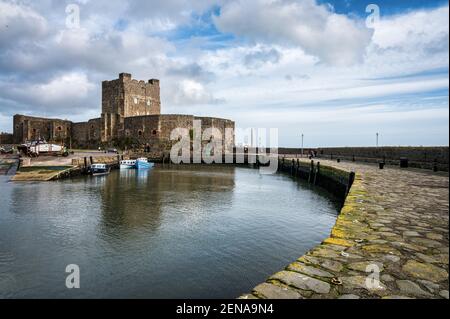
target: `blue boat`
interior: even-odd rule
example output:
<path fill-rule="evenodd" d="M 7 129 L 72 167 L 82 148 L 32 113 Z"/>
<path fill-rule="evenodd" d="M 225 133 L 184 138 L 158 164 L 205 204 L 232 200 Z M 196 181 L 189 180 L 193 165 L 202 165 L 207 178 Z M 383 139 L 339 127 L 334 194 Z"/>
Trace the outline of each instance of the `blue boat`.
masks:
<path fill-rule="evenodd" d="M 154 163 L 148 162 L 148 159 L 146 158 L 140 158 L 136 160 L 136 167 L 138 170 L 141 169 L 150 169 L 154 167 Z"/>

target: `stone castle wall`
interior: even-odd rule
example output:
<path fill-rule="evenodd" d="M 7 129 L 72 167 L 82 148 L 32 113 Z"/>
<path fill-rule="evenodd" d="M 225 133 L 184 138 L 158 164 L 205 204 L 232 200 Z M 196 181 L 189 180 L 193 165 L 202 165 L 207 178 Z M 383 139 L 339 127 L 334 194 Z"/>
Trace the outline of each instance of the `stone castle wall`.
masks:
<path fill-rule="evenodd" d="M 147 82 L 143 81 L 139 81 L 132 78 L 131 74 L 121 73 L 118 80 L 106 81 L 102 82 L 102 134 L 101 138 L 104 143 L 121 137 L 124 133 L 124 124 L 125 118 L 139 116 L 159 115 L 161 111 L 160 90 L 159 80 L 152 79 Z"/>
<path fill-rule="evenodd" d="M 150 116 L 130 117 L 125 119 L 125 137 L 136 140 L 141 144 L 148 144 L 151 148 L 151 152 L 165 152 L 170 151 L 171 147 L 178 141 L 171 141 L 170 136 L 172 131 L 177 128 L 183 128 L 192 131 L 194 127 L 194 120 L 200 120 L 202 132 L 207 128 L 213 127 L 219 129 L 222 135 L 224 147 L 226 146 L 232 151 L 234 143 L 234 133 L 231 139 L 225 140 L 225 128 L 231 128 L 234 132 L 235 125 L 233 121 L 224 119 L 203 117 L 197 117 L 190 115 L 156 115 Z M 201 143 L 204 145 L 209 141 L 205 141 Z"/>
<path fill-rule="evenodd" d="M 235 128 L 235 124 L 233 121 L 225 119 L 209 117 L 194 117 L 195 120 L 201 120 L 202 124 L 202 132 L 207 128 L 217 128 L 220 132 L 222 136 L 224 153 L 227 149 L 227 151 L 232 152 L 235 144 L 235 137 L 234 132 Z M 231 137 L 226 135 L 226 129 L 232 129 L 233 133 Z M 208 143 L 208 141 L 201 142 L 203 145 Z"/>
<path fill-rule="evenodd" d="M 157 115 L 161 113 L 160 86 L 159 80 L 153 79 L 149 80 L 148 82 L 132 79 L 131 74 L 121 73 L 118 79 L 110 81 L 102 81 L 102 113 L 107 114 L 118 114 L 123 117 L 127 117 L 151 115 Z"/>
<path fill-rule="evenodd" d="M 102 82 L 102 110 L 101 117 L 84 122 L 74 123 L 66 120 L 41 118 L 19 115 L 14 115 L 14 143 L 22 143 L 28 140 L 34 140 L 40 137 L 52 142 L 60 142 L 71 143 L 73 147 L 86 148 L 95 148 L 102 146 L 120 145 L 125 146 L 149 146 L 156 152 L 168 151 L 174 142 L 170 141 L 170 134 L 174 128 L 185 128 L 192 130 L 194 120 L 202 120 L 202 131 L 209 127 L 215 127 L 219 129 L 224 140 L 224 144 L 232 148 L 234 144 L 234 135 L 225 142 L 225 128 L 234 128 L 234 122 L 229 120 L 205 117 L 195 117 L 191 115 L 161 115 L 160 84 L 159 80 L 152 79 L 147 82 L 133 79 L 130 73 L 121 73 L 118 79 Z"/>
<path fill-rule="evenodd" d="M 9 145 L 14 143 L 14 141 L 13 134 L 1 132 L 0 135 L 0 145 Z"/>
<path fill-rule="evenodd" d="M 36 140 L 40 138 L 57 142 L 64 142 L 71 138 L 72 122 L 66 120 L 42 118 L 19 115 L 15 115 L 13 120 L 14 130 L 13 137 L 14 135 L 14 143 L 22 143 L 28 140 Z"/>
<path fill-rule="evenodd" d="M 101 117 L 96 119 L 92 119 L 87 122 L 73 123 L 72 126 L 72 144 L 77 147 L 86 148 L 94 148 L 98 147 L 98 145 L 101 135 Z"/>

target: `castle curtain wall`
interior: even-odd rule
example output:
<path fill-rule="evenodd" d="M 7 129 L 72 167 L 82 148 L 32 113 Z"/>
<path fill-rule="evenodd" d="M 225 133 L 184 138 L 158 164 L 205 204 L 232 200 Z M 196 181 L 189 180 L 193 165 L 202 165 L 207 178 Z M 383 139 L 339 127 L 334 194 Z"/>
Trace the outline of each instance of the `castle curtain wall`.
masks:
<path fill-rule="evenodd" d="M 218 128 L 225 140 L 225 128 L 234 128 L 234 122 L 229 120 L 209 117 L 195 117 L 191 115 L 161 115 L 160 86 L 159 80 L 152 79 L 147 82 L 132 79 L 131 74 L 121 73 L 118 79 L 102 82 L 102 110 L 101 117 L 84 122 L 74 123 L 65 120 L 40 118 L 21 115 L 14 115 L 14 142 L 19 143 L 40 138 L 44 138 L 52 142 L 71 142 L 73 147 L 92 148 L 108 145 L 119 145 L 148 146 L 155 152 L 161 152 L 170 150 L 172 145 L 178 141 L 170 141 L 170 133 L 177 128 L 185 128 L 192 131 L 194 120 L 202 120 L 202 131 L 207 128 L 212 127 Z M 234 146 L 234 133 L 232 139 L 223 141 L 223 145 Z"/>
<path fill-rule="evenodd" d="M 72 128 L 72 122 L 65 120 L 40 118 L 20 115 L 16 115 L 14 118 L 14 132 L 13 134 L 15 143 L 22 143 L 28 140 L 46 139 L 46 140 L 54 142 L 63 142 L 71 138 L 72 134 L 71 130 Z"/>

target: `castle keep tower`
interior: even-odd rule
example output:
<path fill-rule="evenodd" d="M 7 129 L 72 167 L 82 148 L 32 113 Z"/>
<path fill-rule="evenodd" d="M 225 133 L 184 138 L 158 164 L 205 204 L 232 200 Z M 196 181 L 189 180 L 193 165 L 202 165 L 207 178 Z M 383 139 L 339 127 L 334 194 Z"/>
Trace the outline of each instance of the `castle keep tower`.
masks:
<path fill-rule="evenodd" d="M 121 73 L 118 80 L 106 81 L 102 82 L 102 113 L 101 117 L 102 121 L 101 136 L 102 142 L 106 142 L 118 137 L 123 134 L 125 118 L 139 116 L 160 115 L 161 111 L 160 89 L 159 80 L 152 79 L 147 82 L 132 79 L 131 74 L 125 73 Z"/>

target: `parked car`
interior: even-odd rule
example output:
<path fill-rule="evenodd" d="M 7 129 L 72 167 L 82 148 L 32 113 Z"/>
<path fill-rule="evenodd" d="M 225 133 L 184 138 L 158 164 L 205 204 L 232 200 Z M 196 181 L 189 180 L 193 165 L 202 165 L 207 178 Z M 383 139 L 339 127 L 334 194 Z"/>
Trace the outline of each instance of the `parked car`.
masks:
<path fill-rule="evenodd" d="M 108 149 L 107 152 L 108 153 L 113 153 L 117 154 L 118 152 L 118 150 L 114 148 L 110 148 L 112 149 Z"/>

